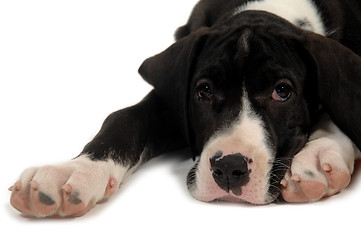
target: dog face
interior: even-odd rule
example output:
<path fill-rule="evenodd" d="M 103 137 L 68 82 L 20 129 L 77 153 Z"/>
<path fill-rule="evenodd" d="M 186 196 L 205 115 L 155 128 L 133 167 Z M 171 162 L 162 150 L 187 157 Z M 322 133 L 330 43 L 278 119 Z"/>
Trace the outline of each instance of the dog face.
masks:
<path fill-rule="evenodd" d="M 276 199 L 280 192 L 280 182 L 291 163 L 292 157 L 305 145 L 313 120 L 316 117 L 320 101 L 326 107 L 336 123 L 347 133 L 353 132 L 355 119 L 345 121 L 342 112 L 345 108 L 355 106 L 356 101 L 346 93 L 352 89 L 347 86 L 339 87 L 342 81 L 356 84 L 354 76 L 361 76 L 361 62 L 358 56 L 336 42 L 302 30 L 275 16 L 267 16 L 260 25 L 260 19 L 241 16 L 210 28 L 201 29 L 180 40 L 163 52 L 145 61 L 138 72 L 155 87 L 157 93 L 178 117 L 180 126 L 191 147 L 200 157 L 188 175 L 188 188 L 194 197 L 203 201 L 211 201 L 217 199 L 236 201 L 244 201 L 256 204 L 263 204 L 271 202 Z M 336 101 L 334 96 L 342 97 L 349 105 L 345 106 Z M 355 67 L 350 67 L 348 58 L 357 63 Z M 352 139 L 359 145 L 360 138 L 356 136 Z M 330 57 L 329 50 L 335 53 Z M 329 66 L 337 66 L 331 70 Z M 252 24 L 246 21 L 252 19 Z"/>
<path fill-rule="evenodd" d="M 210 201 L 215 199 L 242 200 L 257 204 L 261 204 L 273 201 L 278 194 L 279 182 L 283 177 L 287 168 L 290 164 L 293 156 L 306 143 L 312 119 L 315 113 L 311 106 L 317 106 L 317 94 L 312 95 L 310 90 L 305 95 L 305 85 L 311 78 L 304 58 L 295 44 L 285 39 L 279 39 L 279 34 L 262 28 L 250 28 L 246 27 L 224 37 L 215 36 L 209 37 L 204 44 L 196 62 L 192 80 L 190 85 L 189 104 L 190 127 L 195 137 L 195 144 L 202 152 L 198 163 L 190 172 L 188 176 L 188 187 L 195 197 L 204 201 Z"/>

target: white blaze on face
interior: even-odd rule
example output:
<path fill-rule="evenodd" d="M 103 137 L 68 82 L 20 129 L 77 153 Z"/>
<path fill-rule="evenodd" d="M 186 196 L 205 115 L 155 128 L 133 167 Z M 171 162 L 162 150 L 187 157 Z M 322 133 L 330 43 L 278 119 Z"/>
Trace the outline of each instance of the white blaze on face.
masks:
<path fill-rule="evenodd" d="M 266 11 L 267 12 L 272 13 L 306 30 L 312 31 L 322 35 L 326 35 L 326 30 L 322 20 L 321 14 L 318 10 L 316 4 L 311 0 L 292 0 L 294 1 L 286 0 L 264 0 L 262 1 L 252 1 L 240 6 L 236 8 L 233 14 L 235 15 L 248 10 Z M 303 25 L 299 25 L 299 21 L 304 21 L 308 24 Z"/>
<path fill-rule="evenodd" d="M 267 145 L 267 133 L 264 126 L 264 123 L 252 108 L 245 90 L 242 101 L 242 109 L 240 115 L 231 126 L 216 132 L 212 138 L 208 142 L 203 149 L 196 173 L 196 184 L 191 191 L 192 195 L 197 199 L 203 201 L 211 201 L 217 199 L 224 199 L 241 200 L 256 204 L 265 204 L 272 200 L 268 198 L 269 181 L 273 160 L 275 156 L 271 146 Z M 223 152 L 223 156 L 239 153 L 253 161 L 247 165 L 251 171 L 249 183 L 241 187 L 241 195 L 237 196 L 232 193 L 226 192 L 219 187 L 213 178 L 209 159 L 215 155 L 219 151 Z"/>

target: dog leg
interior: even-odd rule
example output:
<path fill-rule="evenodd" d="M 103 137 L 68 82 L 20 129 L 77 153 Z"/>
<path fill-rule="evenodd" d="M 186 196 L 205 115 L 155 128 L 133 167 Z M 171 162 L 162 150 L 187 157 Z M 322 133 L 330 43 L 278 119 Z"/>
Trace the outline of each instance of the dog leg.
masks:
<path fill-rule="evenodd" d="M 82 153 L 76 158 L 71 161 L 59 165 L 30 168 L 24 171 L 17 182 L 10 188 L 12 192 L 10 201 L 13 207 L 22 213 L 39 217 L 56 216 L 65 217 L 63 216 L 74 217 L 81 216 L 91 209 L 95 204 L 104 198 L 113 195 L 130 174 L 142 163 L 160 154 L 185 147 L 185 142 L 177 127 L 177 120 L 166 108 L 153 90 L 145 99 L 135 106 L 121 110 L 110 115 L 105 121 L 100 131 L 92 141 L 86 145 Z"/>
<path fill-rule="evenodd" d="M 315 130 L 311 135 L 309 141 L 306 145 L 294 158 L 290 171 L 287 172 L 281 183 L 283 185 L 282 190 L 282 195 L 286 202 L 313 202 L 327 196 L 332 196 L 348 186 L 354 166 L 355 159 L 360 157 L 360 152 L 351 141 L 332 121 L 328 115 L 324 115 Z"/>

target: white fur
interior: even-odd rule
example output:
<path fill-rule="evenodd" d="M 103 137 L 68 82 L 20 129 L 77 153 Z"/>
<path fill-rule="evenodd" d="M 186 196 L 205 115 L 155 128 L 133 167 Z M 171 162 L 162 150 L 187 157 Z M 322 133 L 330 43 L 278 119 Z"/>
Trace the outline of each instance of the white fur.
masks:
<path fill-rule="evenodd" d="M 196 182 L 197 186 L 191 190 L 192 195 L 197 199 L 204 201 L 211 201 L 217 199 L 225 199 L 242 200 L 257 204 L 264 204 L 272 200 L 267 194 L 269 187 L 269 174 L 271 170 L 274 157 L 274 153 L 267 144 L 267 137 L 263 122 L 259 116 L 252 109 L 251 104 L 245 91 L 244 90 L 243 107 L 237 121 L 231 126 L 216 133 L 209 141 L 206 145 L 202 153 L 196 174 Z M 254 161 L 247 167 L 252 170 L 250 176 L 250 181 L 246 185 L 242 187 L 242 194 L 238 196 L 226 192 L 219 188 L 213 179 L 210 169 L 210 163 L 209 159 L 218 151 L 222 151 L 223 155 L 227 155 L 235 153 L 239 153 Z"/>
<path fill-rule="evenodd" d="M 19 179 L 23 186 L 27 186 L 32 179 L 37 183 L 40 191 L 45 193 L 53 198 L 54 201 L 58 203 L 62 201 L 61 189 L 63 185 L 68 184 L 72 187 L 73 191 L 79 193 L 78 197 L 86 204 L 91 200 L 98 202 L 104 197 L 104 193 L 110 177 L 115 178 L 119 185 L 124 182 L 129 174 L 134 171 L 136 167 L 132 168 L 127 167 L 117 164 L 111 159 L 104 161 L 92 161 L 87 155 L 82 155 L 68 162 L 57 165 L 29 168 L 22 173 Z"/>
<path fill-rule="evenodd" d="M 292 172 L 298 168 L 299 162 L 303 162 L 307 161 L 307 157 L 304 159 L 297 158 L 300 153 L 311 152 L 316 149 L 318 152 L 327 151 L 332 151 L 335 158 L 331 159 L 332 158 L 325 159 L 325 161 L 340 170 L 343 170 L 352 173 L 353 171 L 355 158 L 356 159 L 360 157 L 360 152 L 350 139 L 338 128 L 330 118 L 329 115 L 325 114 L 316 126 L 315 131 L 311 135 L 307 144 L 300 152 L 295 158 L 292 167 Z M 317 163 L 317 165 L 322 165 L 322 163 Z M 320 153 L 317 154 L 320 156 Z"/>
<path fill-rule="evenodd" d="M 307 19 L 312 26 L 305 26 L 304 29 L 309 30 L 322 35 L 326 35 L 326 30 L 324 25 L 322 19 L 321 15 L 317 9 L 316 5 L 310 0 L 263 0 L 261 1 L 253 1 L 241 6 L 237 7 L 234 14 L 249 10 L 256 10 L 269 12 L 279 16 L 292 23 L 297 25 L 297 20 Z"/>
<path fill-rule="evenodd" d="M 297 176 L 300 182 L 311 184 L 315 186 L 324 186 L 323 192 L 318 195 L 314 195 L 307 197 L 309 201 L 315 201 L 325 196 L 330 196 L 340 191 L 347 185 L 348 178 L 353 172 L 355 159 L 360 158 L 360 151 L 344 133 L 333 123 L 329 116 L 325 114 L 317 125 L 315 130 L 311 135 L 309 141 L 306 145 L 294 158 L 290 171 L 286 174 L 285 179 L 288 184 L 285 194 L 287 195 L 287 192 L 298 192 L 302 197 L 303 195 L 301 188 L 295 182 L 290 180 L 291 175 Z M 326 164 L 331 167 L 333 172 L 331 174 L 327 173 L 322 167 Z M 336 176 L 338 173 L 339 179 L 333 178 L 331 176 Z M 309 191 L 309 187 L 306 187 L 305 191 Z M 339 184 L 344 183 L 345 185 Z"/>
<path fill-rule="evenodd" d="M 104 192 L 110 178 L 116 179 L 119 185 L 124 182 L 126 176 L 130 170 L 129 167 L 127 167 L 117 164 L 112 160 L 108 158 L 108 161 L 94 161 L 90 160 L 88 156 L 84 155 L 68 163 L 67 167 L 73 167 L 73 172 L 66 183 L 71 185 L 73 189 L 79 188 L 80 196 L 85 203 L 88 200 L 95 199 L 96 203 L 104 197 Z"/>

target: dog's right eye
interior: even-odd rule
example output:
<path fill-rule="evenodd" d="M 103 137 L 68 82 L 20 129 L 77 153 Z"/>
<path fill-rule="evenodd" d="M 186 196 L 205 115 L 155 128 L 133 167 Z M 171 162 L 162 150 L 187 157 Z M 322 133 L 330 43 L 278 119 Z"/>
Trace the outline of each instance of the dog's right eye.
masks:
<path fill-rule="evenodd" d="M 196 91 L 197 97 L 200 102 L 210 101 L 213 95 L 213 91 L 210 83 L 206 80 L 202 80 L 197 83 Z"/>
<path fill-rule="evenodd" d="M 293 90 L 291 84 L 286 81 L 287 82 L 282 82 L 277 85 L 274 90 L 271 96 L 273 100 L 279 102 L 283 102 L 287 101 L 290 97 L 292 93 Z"/>

